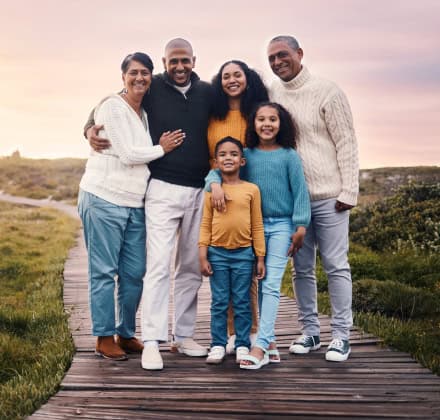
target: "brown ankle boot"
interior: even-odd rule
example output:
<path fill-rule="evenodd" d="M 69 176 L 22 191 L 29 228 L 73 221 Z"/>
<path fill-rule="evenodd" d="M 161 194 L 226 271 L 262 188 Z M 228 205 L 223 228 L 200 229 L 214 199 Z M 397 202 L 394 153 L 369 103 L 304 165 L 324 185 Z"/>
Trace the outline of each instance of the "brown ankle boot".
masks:
<path fill-rule="evenodd" d="M 98 356 L 117 361 L 127 360 L 127 356 L 125 352 L 119 347 L 119 345 L 114 342 L 114 336 L 101 336 L 97 338 L 95 354 Z"/>
<path fill-rule="evenodd" d="M 135 337 L 129 338 L 124 338 L 118 335 L 117 335 L 115 340 L 121 349 L 127 353 L 142 353 L 144 347 L 142 343 Z"/>

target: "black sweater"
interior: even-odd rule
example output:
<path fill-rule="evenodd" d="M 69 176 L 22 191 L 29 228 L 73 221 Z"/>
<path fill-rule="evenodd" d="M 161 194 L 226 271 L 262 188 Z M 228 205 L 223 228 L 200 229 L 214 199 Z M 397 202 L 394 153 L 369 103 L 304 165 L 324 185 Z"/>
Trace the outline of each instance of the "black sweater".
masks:
<path fill-rule="evenodd" d="M 150 89 L 144 97 L 142 104 L 148 115 L 149 126 L 153 144 L 157 145 L 163 132 L 170 130 L 182 129 L 186 134 L 183 144 L 171 152 L 159 159 L 149 163 L 152 178 L 179 185 L 201 188 L 204 186 L 204 178 L 209 170 L 209 154 L 207 142 L 207 130 L 210 114 L 212 97 L 211 88 L 209 84 L 200 80 L 195 73 L 191 73 L 191 86 L 185 96 L 172 85 L 167 73 L 154 76 Z"/>

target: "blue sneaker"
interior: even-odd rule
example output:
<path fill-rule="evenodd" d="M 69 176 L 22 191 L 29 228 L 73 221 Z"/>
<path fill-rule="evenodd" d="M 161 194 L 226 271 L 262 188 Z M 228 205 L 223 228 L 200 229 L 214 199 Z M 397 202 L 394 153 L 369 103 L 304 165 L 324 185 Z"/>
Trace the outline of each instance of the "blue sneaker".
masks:
<path fill-rule="evenodd" d="M 319 336 L 311 336 L 303 334 L 297 339 L 292 342 L 289 348 L 289 353 L 300 354 L 306 354 L 313 350 L 317 350 L 321 347 L 320 338 Z"/>
<path fill-rule="evenodd" d="M 329 361 L 339 362 L 347 360 L 351 351 L 349 341 L 337 338 L 334 338 L 328 347 L 326 352 L 325 359 Z"/>

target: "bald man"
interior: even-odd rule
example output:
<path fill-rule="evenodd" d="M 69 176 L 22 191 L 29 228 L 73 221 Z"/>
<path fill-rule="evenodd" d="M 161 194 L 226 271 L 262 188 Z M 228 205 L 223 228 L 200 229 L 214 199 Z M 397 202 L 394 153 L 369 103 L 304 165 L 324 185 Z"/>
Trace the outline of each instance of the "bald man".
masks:
<path fill-rule="evenodd" d="M 163 59 L 164 73 L 154 76 L 150 89 L 145 96 L 142 104 L 148 115 L 148 122 L 153 144 L 159 144 L 160 135 L 165 132 L 181 129 L 186 135 L 182 145 L 149 165 L 151 176 L 147 190 L 145 203 L 147 234 L 147 273 L 144 280 L 141 323 L 144 346 L 142 357 L 142 368 L 149 370 L 163 369 L 163 363 L 158 344 L 168 340 L 168 312 L 172 256 L 175 256 L 173 341 L 170 349 L 191 356 L 205 356 L 208 350 L 193 340 L 197 310 L 197 295 L 202 280 L 198 263 L 198 237 L 202 208 L 204 179 L 209 169 L 209 156 L 206 135 L 211 106 L 211 86 L 201 80 L 193 70 L 196 61 L 191 44 L 184 39 L 176 38 L 167 43 Z M 108 142 L 98 137 L 97 126 L 87 129 L 87 137 L 95 151 L 108 147 Z"/>

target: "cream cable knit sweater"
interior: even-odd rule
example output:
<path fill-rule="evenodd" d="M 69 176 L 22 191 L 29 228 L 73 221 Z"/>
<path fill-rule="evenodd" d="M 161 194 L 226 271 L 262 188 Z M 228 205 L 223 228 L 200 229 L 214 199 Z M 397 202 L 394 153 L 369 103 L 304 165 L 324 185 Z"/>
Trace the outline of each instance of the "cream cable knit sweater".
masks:
<path fill-rule="evenodd" d="M 95 124 L 103 124 L 104 128 L 100 132 L 101 137 L 109 139 L 111 143 L 111 147 L 100 154 L 92 150 L 87 163 L 85 172 L 80 183 L 80 188 L 116 205 L 137 208 L 143 207 L 147 184 L 150 174 L 147 163 L 164 155 L 163 148 L 159 145 L 153 146 L 147 123 L 147 115 L 143 109 L 143 122 L 123 98 L 118 95 L 112 95 L 98 106 L 95 111 Z"/>
<path fill-rule="evenodd" d="M 270 89 L 270 96 L 272 101 L 280 103 L 290 111 L 298 126 L 299 130 L 297 151 L 301 158 L 308 187 L 312 201 L 333 198 L 350 205 L 356 205 L 359 186 L 358 178 L 359 174 L 358 149 L 353 124 L 351 111 L 346 96 L 337 85 L 332 82 L 311 75 L 305 66 L 292 81 L 285 82 L 280 79 L 274 81 Z"/>

